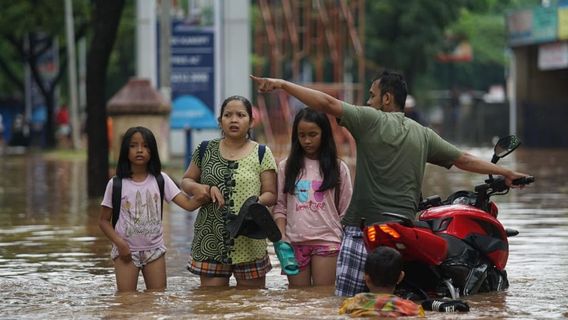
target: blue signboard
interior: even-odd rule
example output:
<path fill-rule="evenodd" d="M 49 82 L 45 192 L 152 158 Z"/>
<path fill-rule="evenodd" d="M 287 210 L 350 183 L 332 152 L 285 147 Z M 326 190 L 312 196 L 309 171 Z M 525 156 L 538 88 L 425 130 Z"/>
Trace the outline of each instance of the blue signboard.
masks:
<path fill-rule="evenodd" d="M 193 96 L 187 95 L 183 95 L 172 100 L 172 109 L 170 121 L 170 127 L 173 129 L 194 129 L 217 128 L 217 121 L 209 108 L 199 99 Z"/>
<path fill-rule="evenodd" d="M 207 128 L 216 127 L 216 121 L 214 115 L 215 88 L 214 67 L 214 32 L 212 28 L 205 28 L 189 24 L 183 21 L 176 20 L 172 22 L 171 47 L 171 98 L 174 109 L 171 122 L 172 128 Z"/>
<path fill-rule="evenodd" d="M 558 20 L 558 15 L 556 7 L 536 7 L 533 11 L 533 26 L 532 33 L 533 39 L 535 43 L 542 42 L 546 42 L 553 41 L 557 38 Z"/>
<path fill-rule="evenodd" d="M 172 25 L 170 42 L 171 58 L 170 56 L 171 67 L 170 84 L 171 90 L 172 112 L 170 116 L 170 128 L 175 129 L 182 129 L 186 131 L 186 166 L 188 166 L 193 148 L 191 129 L 209 129 L 217 127 L 217 121 L 214 114 L 215 92 L 215 66 L 214 29 L 210 27 L 203 27 L 190 24 L 182 20 L 173 20 Z"/>

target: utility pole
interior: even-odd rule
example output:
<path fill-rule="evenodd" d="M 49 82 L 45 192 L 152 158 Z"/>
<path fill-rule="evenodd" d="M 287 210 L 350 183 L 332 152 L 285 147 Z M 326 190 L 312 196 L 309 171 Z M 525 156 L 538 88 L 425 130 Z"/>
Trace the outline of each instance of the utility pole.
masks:
<path fill-rule="evenodd" d="M 507 81 L 508 88 L 509 108 L 509 134 L 513 135 L 517 134 L 517 75 L 517 64 L 516 53 L 511 49 L 511 56 L 509 60 L 510 70 Z"/>
<path fill-rule="evenodd" d="M 157 68 L 158 61 L 157 52 L 157 19 L 156 0 L 137 0 L 136 4 L 137 10 L 136 44 L 137 72 L 137 78 L 150 79 L 153 88 L 157 88 L 158 69 Z"/>
<path fill-rule="evenodd" d="M 170 85 L 171 67 L 170 58 L 171 52 L 170 48 L 171 30 L 171 18 L 170 14 L 171 8 L 171 0 L 161 0 L 160 5 L 160 92 L 169 104 L 171 100 L 171 83 Z"/>
<path fill-rule="evenodd" d="M 79 133 L 80 127 L 78 117 L 78 106 L 77 83 L 76 58 L 75 43 L 74 37 L 75 37 L 74 31 L 73 12 L 71 0 L 65 0 L 65 10 L 66 32 L 67 41 L 68 65 L 69 88 L 70 98 L 69 109 L 71 117 L 72 140 L 73 148 L 77 150 L 80 146 L 80 140 Z"/>

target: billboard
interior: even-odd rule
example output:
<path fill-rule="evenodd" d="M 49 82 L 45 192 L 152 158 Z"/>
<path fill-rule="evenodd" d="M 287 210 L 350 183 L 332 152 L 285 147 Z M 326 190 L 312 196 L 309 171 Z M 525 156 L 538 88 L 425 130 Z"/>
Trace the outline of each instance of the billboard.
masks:
<path fill-rule="evenodd" d="M 172 25 L 170 42 L 171 58 L 170 56 L 171 70 L 170 82 L 171 90 L 172 112 L 170 125 L 172 129 L 213 128 L 217 125 L 214 115 L 215 89 L 214 29 L 210 27 L 200 27 L 183 20 L 173 20 Z"/>

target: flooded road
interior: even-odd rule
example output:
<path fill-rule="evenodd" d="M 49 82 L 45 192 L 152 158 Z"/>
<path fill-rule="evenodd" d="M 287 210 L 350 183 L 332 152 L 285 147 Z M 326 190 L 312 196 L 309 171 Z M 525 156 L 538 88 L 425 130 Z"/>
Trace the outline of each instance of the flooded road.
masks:
<path fill-rule="evenodd" d="M 274 268 L 267 277 L 267 290 L 219 290 L 199 288 L 199 279 L 185 270 L 195 214 L 185 212 L 174 205 L 165 205 L 164 221 L 167 256 L 168 288 L 165 292 L 143 293 L 143 281 L 139 281 L 139 293 L 116 295 L 112 264 L 109 257 L 110 243 L 98 229 L 99 200 L 88 200 L 86 193 L 86 163 L 84 159 L 55 159 L 38 154 L 23 156 L 0 156 L 0 319 L 120 319 L 125 318 L 160 319 L 342 319 L 337 312 L 342 299 L 333 296 L 333 287 L 308 290 L 288 290 L 286 278 L 280 275 L 280 269 L 275 256 L 271 255 Z M 508 227 L 519 229 L 520 235 L 510 239 L 510 254 L 508 268 L 510 287 L 507 291 L 466 297 L 472 310 L 466 314 L 427 313 L 430 319 L 536 319 L 568 317 L 568 296 L 565 290 L 568 283 L 568 150 L 528 150 L 522 148 L 503 160 L 502 164 L 533 175 L 537 178 L 537 183 L 523 190 L 514 190 L 507 195 L 495 198 L 500 208 L 499 218 Z M 428 166 L 424 189 L 424 195 L 438 194 L 443 197 L 459 189 L 469 189 L 475 184 L 482 182 L 483 176 Z M 485 159 L 490 159 L 491 149 L 474 149 L 469 151 Z M 182 172 L 179 167 L 166 171 L 179 182 Z"/>

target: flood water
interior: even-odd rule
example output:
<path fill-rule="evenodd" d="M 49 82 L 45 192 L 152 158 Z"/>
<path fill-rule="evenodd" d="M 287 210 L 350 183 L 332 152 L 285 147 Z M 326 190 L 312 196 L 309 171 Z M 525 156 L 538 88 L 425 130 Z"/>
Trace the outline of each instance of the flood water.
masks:
<path fill-rule="evenodd" d="M 165 205 L 164 220 L 167 256 L 168 289 L 164 292 L 143 292 L 144 284 L 140 279 L 138 293 L 116 295 L 112 264 L 109 257 L 110 243 L 98 229 L 100 199 L 88 200 L 86 193 L 86 163 L 84 159 L 56 159 L 39 154 L 0 157 L 0 319 L 120 319 L 124 318 L 165 319 L 343 319 L 337 313 L 341 299 L 333 296 L 333 288 L 287 290 L 287 279 L 281 275 L 277 259 L 271 254 L 274 269 L 267 275 L 267 290 L 199 289 L 199 279 L 185 270 L 195 214 L 185 212 L 174 205 Z M 470 304 L 471 312 L 459 315 L 428 312 L 427 317 L 435 319 L 539 319 L 568 317 L 568 191 L 568 150 L 527 150 L 522 148 L 501 163 L 537 177 L 537 183 L 523 190 L 515 190 L 496 199 L 500 209 L 499 217 L 506 226 L 518 229 L 521 233 L 510 241 L 510 254 L 508 266 L 510 288 L 504 292 L 477 295 L 463 298 Z M 425 195 L 438 194 L 445 197 L 452 191 L 471 188 L 474 184 L 482 182 L 483 176 L 452 170 L 428 167 L 424 189 Z M 468 151 L 490 160 L 491 149 L 472 149 Z M 177 181 L 181 179 L 182 168 L 165 169 Z"/>

